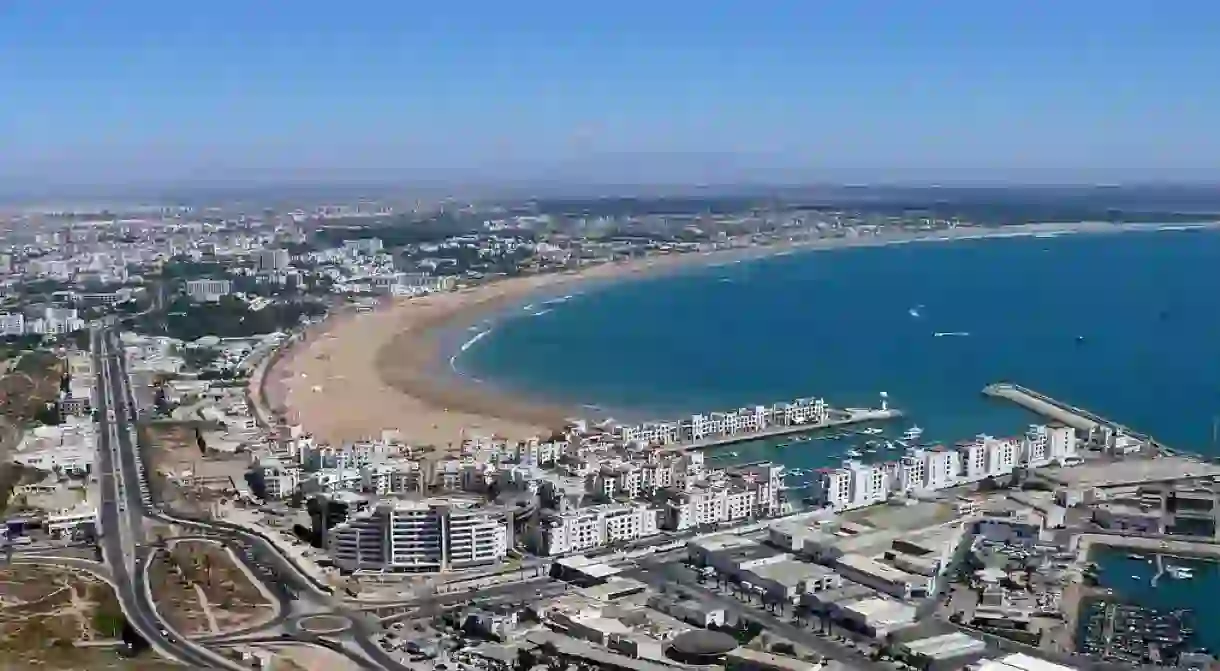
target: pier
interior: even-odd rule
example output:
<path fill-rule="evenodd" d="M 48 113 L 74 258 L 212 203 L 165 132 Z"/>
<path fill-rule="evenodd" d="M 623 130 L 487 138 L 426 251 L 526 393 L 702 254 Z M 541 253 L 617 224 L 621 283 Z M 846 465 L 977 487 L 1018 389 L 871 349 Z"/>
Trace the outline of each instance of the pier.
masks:
<path fill-rule="evenodd" d="M 773 426 L 762 430 L 723 435 L 682 444 L 676 444 L 670 447 L 676 450 L 686 451 L 707 449 L 739 443 L 789 435 L 814 432 L 848 426 L 861 423 L 887 421 L 903 417 L 902 411 L 890 408 L 884 409 L 853 409 L 849 411 L 832 411 L 833 417 L 824 422 Z"/>
<path fill-rule="evenodd" d="M 1151 437 L 1079 407 L 1071 405 L 1017 384 L 1000 382 L 988 385 L 981 391 L 986 396 L 1005 399 L 1046 418 L 1060 422 L 1079 431 L 1091 434 L 1101 428 L 1109 428 L 1145 442 L 1152 442 Z"/>

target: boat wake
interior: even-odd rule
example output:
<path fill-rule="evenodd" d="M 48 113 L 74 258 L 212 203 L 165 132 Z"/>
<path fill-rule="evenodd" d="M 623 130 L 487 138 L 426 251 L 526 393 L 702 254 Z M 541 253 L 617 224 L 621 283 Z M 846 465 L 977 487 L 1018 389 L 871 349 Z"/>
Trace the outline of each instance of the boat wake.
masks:
<path fill-rule="evenodd" d="M 449 358 L 449 365 L 452 371 L 456 373 L 460 373 L 456 365 L 458 357 L 467 351 L 483 338 L 493 331 L 493 329 L 489 328 L 481 331 L 462 344 L 457 352 Z"/>
<path fill-rule="evenodd" d="M 492 332 L 492 329 L 488 329 L 480 332 L 462 344 L 459 350 L 459 353 L 463 353 L 473 346 L 483 338 Z"/>

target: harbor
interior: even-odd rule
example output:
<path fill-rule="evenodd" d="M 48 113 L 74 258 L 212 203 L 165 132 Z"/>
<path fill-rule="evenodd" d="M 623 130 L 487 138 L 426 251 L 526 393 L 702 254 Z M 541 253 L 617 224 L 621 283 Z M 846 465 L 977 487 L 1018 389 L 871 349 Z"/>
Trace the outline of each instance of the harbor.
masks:
<path fill-rule="evenodd" d="M 988 384 L 981 392 L 986 396 L 1007 400 L 1047 419 L 1059 422 L 1091 436 L 1106 429 L 1129 436 L 1144 442 L 1152 442 L 1152 438 L 1090 411 L 1064 402 L 1023 386 L 1006 382 Z"/>
<path fill-rule="evenodd" d="M 901 418 L 903 414 L 900 410 L 887 408 L 888 409 L 854 410 L 844 416 L 828 418 L 821 423 L 771 427 L 747 433 L 719 436 L 690 443 L 672 446 L 676 449 L 691 451 L 713 448 L 744 442 L 831 430 L 864 423 L 888 421 Z"/>
<path fill-rule="evenodd" d="M 822 398 L 802 398 L 770 405 L 754 405 L 727 411 L 716 411 L 704 414 L 694 414 L 680 421 L 648 422 L 633 425 L 617 424 L 611 430 L 613 436 L 623 443 L 647 446 L 673 451 L 694 451 L 791 435 L 806 434 L 869 423 L 889 421 L 903 416 L 902 411 L 889 407 L 887 395 L 881 392 L 879 408 L 831 408 Z M 879 434 L 881 429 L 870 429 Z"/>

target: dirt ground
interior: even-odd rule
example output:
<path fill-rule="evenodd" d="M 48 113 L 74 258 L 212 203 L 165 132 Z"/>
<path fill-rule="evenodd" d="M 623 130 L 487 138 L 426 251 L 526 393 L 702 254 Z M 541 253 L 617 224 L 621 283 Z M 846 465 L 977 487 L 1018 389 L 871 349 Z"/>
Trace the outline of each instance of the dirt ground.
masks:
<path fill-rule="evenodd" d="M 219 633 L 250 625 L 273 615 L 273 607 L 235 564 L 223 547 L 215 544 L 195 541 L 174 542 L 168 552 L 162 552 L 152 566 L 152 582 L 158 586 L 158 609 L 173 625 L 183 635 Z"/>
<path fill-rule="evenodd" d="M 205 453 L 199 449 L 194 423 L 178 423 L 160 422 L 141 427 L 141 439 L 147 447 L 151 460 L 152 485 L 155 497 L 177 510 L 198 513 L 208 513 L 213 505 L 231 498 L 232 489 L 229 478 L 240 478 L 245 469 L 246 455 L 221 455 L 213 452 Z M 183 485 L 172 481 L 166 474 L 182 474 L 187 472 L 199 477 L 199 481 L 193 485 Z"/>
<path fill-rule="evenodd" d="M 9 565 L 0 567 L 0 669 L 50 669 L 66 671 L 70 669 L 130 669 L 153 671 L 182 667 L 153 659 L 143 660 L 125 660 L 110 650 L 73 647 L 78 642 L 113 640 L 121 636 L 122 619 L 121 610 L 111 587 L 90 574 L 59 567 Z"/>

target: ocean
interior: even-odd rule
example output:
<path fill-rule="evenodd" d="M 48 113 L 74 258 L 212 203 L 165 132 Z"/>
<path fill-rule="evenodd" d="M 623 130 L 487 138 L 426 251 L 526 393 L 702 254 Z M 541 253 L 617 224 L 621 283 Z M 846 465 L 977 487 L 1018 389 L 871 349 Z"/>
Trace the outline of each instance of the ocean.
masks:
<path fill-rule="evenodd" d="M 454 360 L 458 372 L 519 393 L 574 406 L 592 406 L 615 417 L 677 419 L 691 413 L 819 395 L 836 407 L 875 406 L 882 391 L 908 415 L 885 428 L 894 437 L 913 423 L 925 428 L 924 441 L 957 442 L 981 433 L 1012 436 L 1039 419 L 1014 405 L 981 396 L 984 385 L 1005 379 L 1045 392 L 1151 434 L 1171 446 L 1220 457 L 1212 431 L 1220 411 L 1220 314 L 1212 294 L 1220 261 L 1220 232 L 1192 231 L 975 240 L 805 252 L 723 265 L 686 268 L 681 273 L 597 287 L 562 302 L 522 306 L 500 313 L 487 333 Z M 711 453 L 726 462 L 776 459 L 809 478 L 813 469 L 837 463 L 861 438 L 837 441 L 776 439 L 736 445 Z M 1176 606 L 1211 610 L 1215 592 L 1211 572 L 1194 582 L 1166 582 L 1162 593 Z M 1140 600 L 1139 580 L 1113 585 Z M 899 454 L 882 450 L 873 459 L 895 458 Z M 1220 646 L 1220 639 L 1202 638 L 1209 647 Z"/>
<path fill-rule="evenodd" d="M 1037 419 L 1012 405 L 980 396 L 983 385 L 1002 380 L 1016 382 L 1082 406 L 1155 436 L 1170 446 L 1213 454 L 1213 419 L 1220 415 L 1220 316 L 1211 293 L 1220 259 L 1220 234 L 1208 230 L 974 240 L 804 252 L 722 265 L 691 267 L 674 274 L 601 286 L 558 303 L 539 303 L 500 314 L 490 332 L 460 353 L 453 363 L 462 374 L 520 393 L 629 419 L 677 419 L 687 414 L 819 395 L 836 407 L 876 406 L 882 391 L 908 415 L 901 423 L 923 426 L 925 439 L 952 443 L 982 433 L 1012 435 Z M 793 467 L 821 466 L 842 458 L 837 448 L 815 440 L 784 449 L 781 459 Z M 752 457 L 779 457 L 769 445 L 749 447 Z"/>

